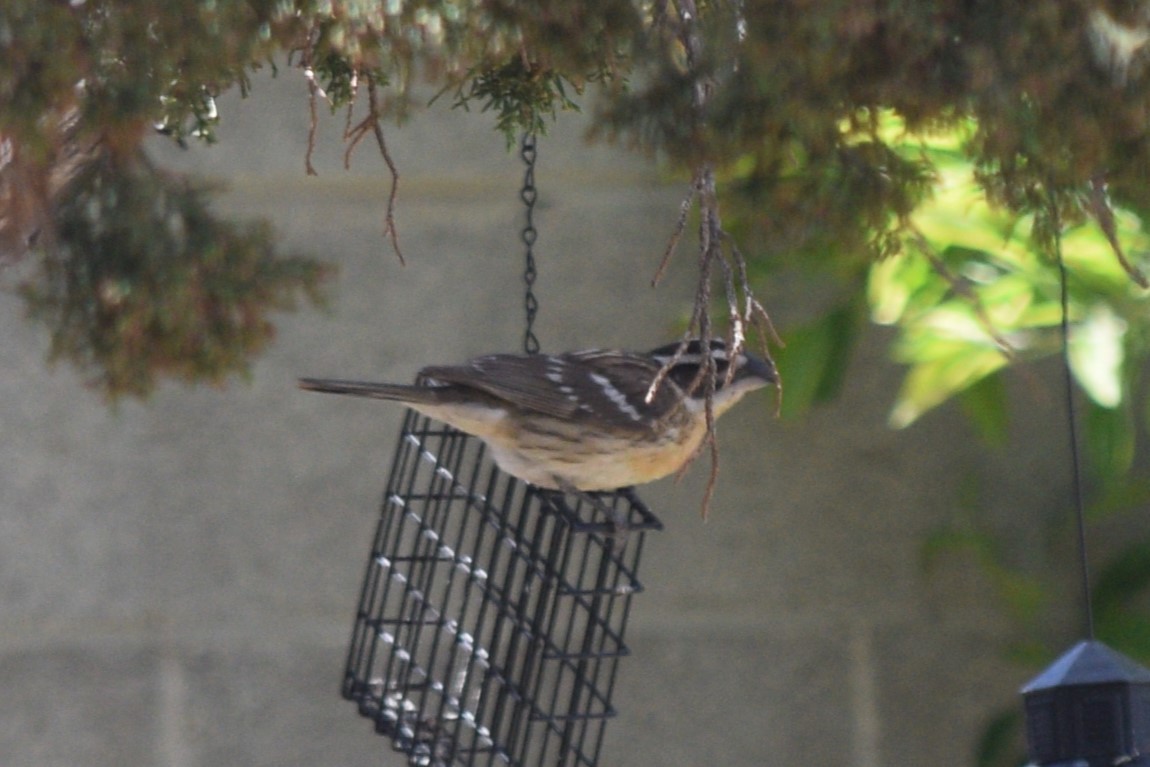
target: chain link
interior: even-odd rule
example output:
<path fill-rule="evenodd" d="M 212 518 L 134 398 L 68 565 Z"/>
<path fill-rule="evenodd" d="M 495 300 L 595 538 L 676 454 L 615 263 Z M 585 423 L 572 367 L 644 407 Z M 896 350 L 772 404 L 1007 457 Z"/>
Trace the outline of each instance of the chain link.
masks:
<path fill-rule="evenodd" d="M 534 323 L 538 309 L 538 301 L 534 293 L 537 271 L 533 248 L 538 234 L 533 222 L 534 207 L 537 199 L 537 190 L 534 183 L 534 174 L 536 155 L 536 138 L 534 133 L 528 132 L 523 135 L 521 145 L 520 156 L 526 166 L 523 185 L 519 196 L 525 205 L 526 221 L 521 237 L 526 249 L 524 274 L 526 330 L 524 336 L 524 351 L 529 354 L 536 354 L 540 349 L 540 344 L 534 332 Z"/>

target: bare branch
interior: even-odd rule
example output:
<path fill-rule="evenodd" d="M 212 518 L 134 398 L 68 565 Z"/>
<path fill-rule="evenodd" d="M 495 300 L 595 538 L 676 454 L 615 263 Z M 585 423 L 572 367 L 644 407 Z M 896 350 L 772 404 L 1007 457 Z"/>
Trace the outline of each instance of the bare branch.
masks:
<path fill-rule="evenodd" d="M 343 134 L 346 145 L 344 156 L 344 169 L 350 169 L 351 156 L 359 144 L 369 133 L 374 135 L 378 147 L 390 174 L 391 184 L 386 208 L 383 235 L 388 238 L 397 257 L 403 266 L 406 262 L 399 244 L 395 215 L 399 176 L 397 167 L 390 154 L 381 123 L 383 112 L 379 104 L 377 84 L 370 74 L 366 75 L 368 87 L 368 114 L 360 121 L 353 125 L 355 104 L 358 99 L 361 73 L 355 70 L 351 73 L 350 90 Z M 297 51 L 300 55 L 299 66 L 303 69 L 309 92 L 309 126 L 305 159 L 305 168 L 308 175 L 319 175 L 312 163 L 318 130 L 318 102 L 321 98 L 331 104 L 331 100 L 318 82 L 313 64 L 313 57 L 319 34 L 313 29 L 302 43 L 289 53 L 289 64 Z"/>
<path fill-rule="evenodd" d="M 347 143 L 344 159 L 345 168 L 349 168 L 351 155 L 364 137 L 371 133 L 376 140 L 377 146 L 390 174 L 391 182 L 388 199 L 385 211 L 384 236 L 389 238 L 393 249 L 401 264 L 407 265 L 398 241 L 398 236 L 394 213 L 398 190 L 399 174 L 398 169 L 389 151 L 381 122 L 382 110 L 379 103 L 377 85 L 373 78 L 367 76 L 368 85 L 367 89 L 369 106 L 367 115 L 355 126 L 345 130 L 345 139 Z"/>
<path fill-rule="evenodd" d="M 720 257 L 717 260 L 722 270 L 724 282 L 724 291 L 727 302 L 727 318 L 729 327 L 726 339 L 727 349 L 744 349 L 746 342 L 746 323 L 738 307 L 738 292 L 734 276 L 734 269 L 727 258 Z M 730 384 L 733 379 L 735 369 L 734 365 L 729 365 L 724 378 L 724 386 Z"/>
<path fill-rule="evenodd" d="M 1010 358 L 1015 357 L 1015 349 L 995 327 L 979 295 L 973 290 L 968 282 L 957 275 L 949 268 L 923 234 L 912 225 L 907 225 L 919 250 L 926 258 L 935 272 L 946 281 L 953 292 L 970 306 L 979 324 L 996 345 L 1001 353 Z"/>
<path fill-rule="evenodd" d="M 721 270 L 729 325 L 727 336 L 728 353 L 733 356 L 742 352 L 746 345 L 748 327 L 758 332 L 764 357 L 770 361 L 768 342 L 782 345 L 768 314 L 751 289 L 744 257 L 722 225 L 713 164 L 703 161 L 696 167 L 689 191 L 682 201 L 672 233 L 652 280 L 652 287 L 660 282 L 681 239 L 692 207 L 697 203 L 700 217 L 699 232 L 699 274 L 691 319 L 678 349 L 656 375 L 647 393 L 648 400 L 654 397 L 672 367 L 680 361 L 690 338 L 696 336 L 707 350 L 713 335 L 710 316 L 711 285 L 716 263 Z M 670 13 L 668 0 L 659 0 L 655 6 L 655 17 L 677 36 L 686 54 L 686 69 L 696 72 L 693 103 L 696 120 L 702 122 L 713 87 L 710 77 L 698 71 L 703 55 L 703 45 L 698 30 L 698 9 L 694 0 L 676 0 L 676 13 Z M 711 466 L 701 508 L 702 517 L 707 518 L 717 481 L 719 462 L 719 451 L 715 425 L 714 402 L 717 371 L 713 357 L 704 353 L 698 373 L 688 386 L 688 392 L 693 393 L 703 386 L 707 432 L 698 449 L 680 471 L 680 476 L 709 446 Z M 776 416 L 781 408 L 781 387 L 779 383 Z M 734 368 L 728 367 L 724 384 L 729 383 Z"/>
<path fill-rule="evenodd" d="M 350 96 L 347 105 L 343 137 L 346 142 L 352 131 L 352 124 L 355 104 L 358 98 L 359 90 L 359 80 L 357 72 L 353 72 L 351 77 Z M 349 153 L 345 153 L 345 171 L 348 167 Z"/>
<path fill-rule="evenodd" d="M 1118 237 L 1116 219 L 1108 198 L 1104 176 L 1099 175 L 1091 180 L 1090 210 L 1109 243 L 1116 257 L 1120 264 L 1134 282 L 1144 289 L 1150 288 L 1150 282 L 1144 274 L 1127 259 Z"/>
<path fill-rule="evenodd" d="M 675 226 L 656 271 L 651 281 L 651 286 L 655 287 L 662 280 L 671 257 L 676 249 L 684 231 L 689 213 L 698 192 L 698 175 L 692 181 L 689 191 L 680 204 L 680 212 Z"/>
<path fill-rule="evenodd" d="M 315 80 L 313 70 L 308 66 L 305 72 L 310 75 L 307 79 L 309 92 L 309 128 L 307 138 L 307 145 L 305 157 L 305 168 L 307 175 L 314 176 L 318 175 L 312 162 L 316 141 L 318 123 L 317 104 L 318 93 L 322 92 Z"/>
<path fill-rule="evenodd" d="M 309 32 L 307 42 L 300 48 L 301 62 L 308 88 L 309 122 L 305 160 L 305 169 L 308 176 L 318 176 L 312 161 L 315 147 L 318 128 L 318 114 L 317 103 L 320 97 L 327 101 L 327 95 L 318 83 L 313 66 L 313 54 L 317 33 L 313 30 Z"/>
<path fill-rule="evenodd" d="M 761 334 L 760 345 L 760 350 L 765 357 L 769 357 L 768 341 L 780 347 L 785 347 L 785 343 L 777 332 L 770 317 L 765 308 L 750 289 L 750 282 L 747 271 L 745 258 L 730 235 L 725 230 L 720 233 L 724 241 L 730 249 L 733 261 L 738 273 L 738 283 L 743 290 L 745 304 L 743 320 L 752 324 Z"/>
<path fill-rule="evenodd" d="M 378 116 L 380 112 L 377 100 L 376 85 L 373 79 L 369 79 L 369 86 L 368 90 L 371 113 L 377 116 L 373 123 L 373 129 L 379 149 L 391 176 L 391 185 L 385 215 L 385 225 L 384 232 L 385 236 L 389 236 L 394 250 L 402 265 L 406 263 L 399 245 L 394 215 L 399 179 L 398 169 L 390 154 Z"/>

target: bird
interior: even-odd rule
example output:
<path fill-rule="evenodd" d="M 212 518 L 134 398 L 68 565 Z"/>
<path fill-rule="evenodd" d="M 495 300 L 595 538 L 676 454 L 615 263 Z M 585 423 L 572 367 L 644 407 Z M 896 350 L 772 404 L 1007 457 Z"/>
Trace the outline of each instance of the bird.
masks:
<path fill-rule="evenodd" d="M 607 491 L 648 483 L 678 472 L 695 456 L 709 431 L 705 387 L 698 376 L 709 354 L 715 371 L 710 413 L 717 419 L 750 392 L 769 385 L 779 386 L 779 375 L 772 361 L 740 351 L 730 355 L 725 341 L 692 339 L 664 345 L 644 353 L 595 348 L 558 354 L 488 354 L 457 365 L 423 367 L 412 385 L 315 378 L 299 378 L 299 386 L 306 390 L 395 401 L 484 441 L 500 470 L 542 489 L 581 493 Z"/>

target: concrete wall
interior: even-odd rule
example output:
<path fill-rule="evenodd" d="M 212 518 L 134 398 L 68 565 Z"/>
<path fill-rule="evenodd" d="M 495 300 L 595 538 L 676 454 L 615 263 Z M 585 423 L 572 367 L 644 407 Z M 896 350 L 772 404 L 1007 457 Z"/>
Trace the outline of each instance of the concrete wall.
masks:
<path fill-rule="evenodd" d="M 276 346 L 255 365 L 253 381 L 219 390 L 167 386 L 150 402 L 107 410 L 66 368 L 47 370 L 45 333 L 23 321 L 17 299 L 0 301 L 0 487 L 4 487 L 0 522 L 0 763 L 10 766 L 382 765 L 403 763 L 337 693 L 354 608 L 400 413 L 387 405 L 302 393 L 293 384 L 300 374 L 407 380 L 422 365 L 521 346 L 520 165 L 484 116 L 437 107 L 389 135 L 403 177 L 397 218 L 408 265 L 401 268 L 380 236 L 387 177 L 366 141 L 351 174 L 341 170 L 340 117 L 323 120 L 315 179 L 304 176 L 305 86 L 295 72 L 258 79 L 252 99 L 223 98 L 222 145 L 184 152 L 156 143 L 161 162 L 228 181 L 220 211 L 273 219 L 287 247 L 322 256 L 341 268 L 330 313 L 283 316 Z M 628 635 L 633 655 L 622 662 L 615 698 L 622 715 L 609 726 L 603 764 L 745 767 L 967 765 L 976 731 L 990 706 L 1010 703 L 1023 677 L 1000 659 L 1003 624 L 976 569 L 954 561 L 928 579 L 918 560 L 923 537 L 956 513 L 956 487 L 969 475 L 987 479 L 992 509 L 1004 516 L 1067 497 L 1061 450 L 987 454 L 953 412 L 935 415 L 899 434 L 884 425 L 899 372 L 885 361 L 882 333 L 865 335 L 840 401 L 796 421 L 775 421 L 770 396 L 759 396 L 721 424 L 722 478 L 710 521 L 698 518 L 706 465 L 642 491 L 667 528 L 649 539 Z M 662 178 L 642 158 L 581 142 L 582 120 L 572 116 L 540 143 L 539 336 L 546 351 L 608 344 L 642 349 L 670 339 L 692 296 L 692 258 L 686 249 L 659 290 L 648 286 L 687 185 Z M 1014 425 L 1019 445 L 1052 439 L 1042 419 L 1059 417 L 1055 384 Z M 774 286 L 766 300 L 781 326 L 806 312 L 805 292 Z"/>

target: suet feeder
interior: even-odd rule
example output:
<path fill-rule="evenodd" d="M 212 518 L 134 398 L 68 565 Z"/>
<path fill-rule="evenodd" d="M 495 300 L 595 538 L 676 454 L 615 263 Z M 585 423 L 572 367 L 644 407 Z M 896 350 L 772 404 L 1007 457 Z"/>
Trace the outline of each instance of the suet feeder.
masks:
<path fill-rule="evenodd" d="M 1059 269 L 1061 296 L 1061 343 L 1066 410 L 1072 462 L 1080 573 L 1087 640 L 1078 643 L 1022 688 L 1027 744 L 1031 764 L 1041 767 L 1093 767 L 1150 766 L 1150 670 L 1095 639 L 1081 462 L 1078 445 L 1073 377 L 1071 373 L 1068 274 L 1062 255 L 1058 207 L 1051 205 L 1055 224 L 1054 253 Z"/>
<path fill-rule="evenodd" d="M 632 596 L 641 590 L 637 572 L 646 532 L 663 526 L 631 490 L 573 495 L 536 488 L 503 473 L 488 456 L 481 440 L 408 410 L 401 428 L 356 614 L 341 692 L 413 766 L 442 767 L 482 765 L 596 767 L 607 721 L 617 713 L 611 701 L 620 658 L 629 653 L 624 638 Z M 524 134 L 521 152 L 526 168 L 520 196 L 525 206 L 525 353 L 540 351 L 532 325 L 539 305 L 532 290 L 536 279 L 534 205 L 535 136 Z"/>
<path fill-rule="evenodd" d="M 412 765 L 597 765 L 606 721 L 616 714 L 611 700 L 619 659 L 629 653 L 623 638 L 632 596 L 642 590 L 636 574 L 646 532 L 662 525 L 630 490 L 578 498 L 535 488 L 502 473 L 487 456 L 482 442 L 408 410 L 400 435 L 358 605 L 342 691 Z"/>
<path fill-rule="evenodd" d="M 1150 765 L 1150 671 L 1099 641 L 1081 641 L 1030 682 L 1022 688 L 1029 755 L 1033 764 L 1045 767 L 1114 767 L 1124 765 Z"/>

